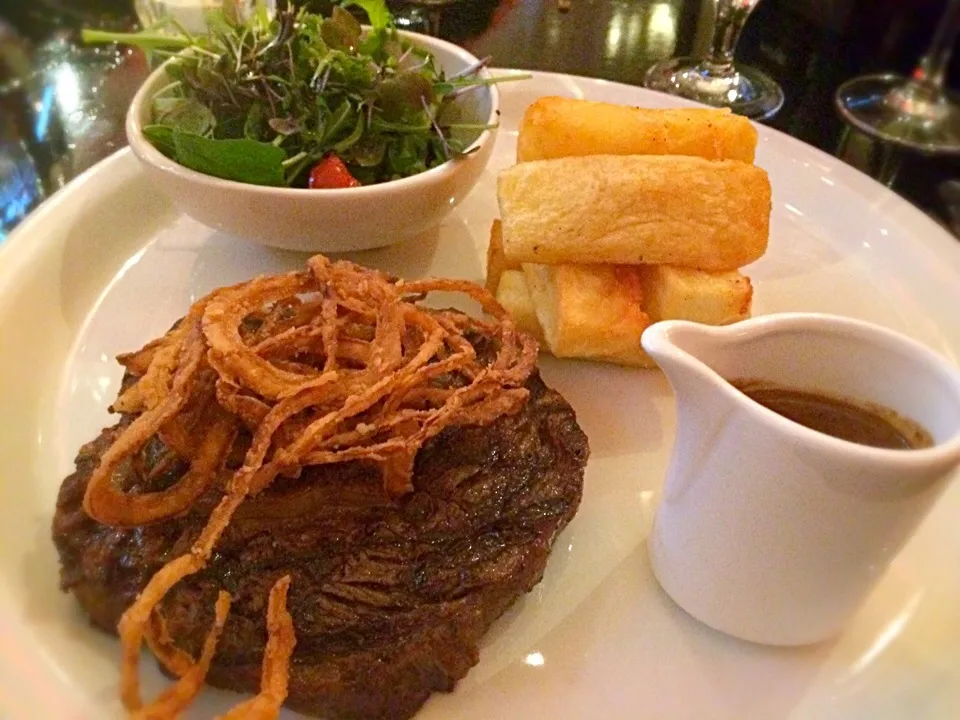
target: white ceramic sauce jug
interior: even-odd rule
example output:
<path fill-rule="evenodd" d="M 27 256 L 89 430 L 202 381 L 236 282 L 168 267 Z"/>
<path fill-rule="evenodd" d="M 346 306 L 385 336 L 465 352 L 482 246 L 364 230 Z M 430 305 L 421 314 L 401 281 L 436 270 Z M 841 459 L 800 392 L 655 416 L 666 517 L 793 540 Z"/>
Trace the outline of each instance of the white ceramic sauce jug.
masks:
<path fill-rule="evenodd" d="M 838 633 L 941 493 L 960 461 L 960 371 L 930 349 L 891 331 L 851 319 L 815 314 L 768 315 L 721 328 L 680 321 L 657 322 L 643 334 L 642 345 L 666 373 L 676 395 L 678 428 L 673 454 L 649 543 L 653 570 L 663 588 L 685 611 L 714 628 L 750 641 L 781 645 L 809 644 Z M 879 403 L 924 426 L 934 438 L 933 448 L 911 450 L 878 449 L 834 438 L 793 422 L 752 400 L 729 383 L 738 379 L 759 380 L 789 388 Z"/>

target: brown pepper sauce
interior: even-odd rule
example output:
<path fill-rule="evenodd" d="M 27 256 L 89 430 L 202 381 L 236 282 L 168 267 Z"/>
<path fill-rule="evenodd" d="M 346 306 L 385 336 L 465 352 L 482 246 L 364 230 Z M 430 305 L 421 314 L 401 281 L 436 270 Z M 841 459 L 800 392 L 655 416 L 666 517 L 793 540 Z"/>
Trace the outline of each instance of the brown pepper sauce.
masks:
<path fill-rule="evenodd" d="M 787 419 L 819 432 L 854 443 L 881 448 L 909 450 L 930 447 L 935 443 L 929 432 L 913 420 L 904 417 L 887 407 L 873 403 L 855 401 L 840 397 L 784 387 L 774 384 L 750 380 L 735 380 L 730 383 L 750 398 Z"/>

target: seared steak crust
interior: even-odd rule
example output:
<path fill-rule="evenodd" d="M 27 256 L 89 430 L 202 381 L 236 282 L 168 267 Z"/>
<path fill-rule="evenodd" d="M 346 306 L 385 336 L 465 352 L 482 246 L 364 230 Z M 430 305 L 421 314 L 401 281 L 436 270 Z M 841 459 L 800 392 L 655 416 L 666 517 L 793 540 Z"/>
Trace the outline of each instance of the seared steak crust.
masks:
<path fill-rule="evenodd" d="M 250 693 L 257 692 L 266 633 L 265 612 L 268 590 L 281 575 L 292 574 L 288 603 L 298 640 L 291 670 L 288 706 L 326 718 L 407 718 L 414 714 L 434 690 L 449 691 L 478 660 L 478 641 L 492 622 L 541 579 L 553 540 L 574 515 L 580 500 L 588 445 L 569 405 L 535 376 L 527 383 L 532 395 L 522 411 L 485 427 L 450 427 L 422 448 L 415 464 L 414 491 L 395 503 L 385 498 L 378 469 L 361 462 L 308 468 L 298 480 L 280 480 L 261 496 L 247 500 L 226 530 L 207 569 L 177 585 L 160 605 L 176 644 L 196 655 L 212 619 L 217 590 L 224 588 L 233 595 L 233 605 L 207 681 L 214 686 Z M 81 449 L 74 472 L 61 486 L 52 531 L 60 555 L 62 589 L 73 592 L 96 626 L 110 632 L 147 581 L 164 563 L 188 550 L 221 491 L 210 492 L 185 516 L 134 529 L 111 529 L 88 518 L 81 507 L 84 491 L 97 462 L 129 417 Z M 126 488 L 155 489 L 173 482 L 184 469 L 176 464 L 149 481 L 145 479 L 164 452 L 154 440 L 116 479 Z"/>

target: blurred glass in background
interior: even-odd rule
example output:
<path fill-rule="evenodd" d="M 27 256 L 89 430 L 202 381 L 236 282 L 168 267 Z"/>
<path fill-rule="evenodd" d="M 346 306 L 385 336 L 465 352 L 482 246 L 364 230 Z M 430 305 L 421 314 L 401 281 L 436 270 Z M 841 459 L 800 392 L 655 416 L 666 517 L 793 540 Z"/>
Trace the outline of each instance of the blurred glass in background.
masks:
<path fill-rule="evenodd" d="M 276 10 L 276 0 L 134 0 L 134 7 L 138 18 L 143 26 L 148 27 L 171 19 L 190 33 L 203 33 L 206 28 L 205 16 L 209 11 L 223 10 L 230 13 L 232 17 L 245 18 L 252 14 L 259 1 L 271 16 Z"/>
<path fill-rule="evenodd" d="M 0 234 L 66 181 L 125 144 L 122 121 L 130 99 L 149 69 L 144 55 L 111 46 L 87 47 L 78 40 L 82 26 L 125 31 L 166 16 L 192 26 L 210 5 L 219 7 L 224 0 L 0 0 Z M 863 74 L 892 71 L 908 76 L 930 40 L 951 0 L 762 0 L 744 25 L 736 60 L 764 71 L 783 87 L 786 102 L 769 124 L 860 167 L 921 207 L 945 217 L 947 197 L 953 209 L 958 203 L 957 184 L 940 186 L 960 177 L 957 159 L 891 151 L 888 145 L 846 127 L 832 102 L 835 90 L 846 80 Z M 409 0 L 387 0 L 402 29 L 437 32 L 481 57 L 492 56 L 494 65 L 583 75 L 639 85 L 647 69 L 656 62 L 678 55 L 704 57 L 713 42 L 717 0 L 459 0 L 431 7 Z M 960 85 L 960 56 L 956 52 L 944 73 L 947 88 Z M 333 0 L 297 0 L 293 4 L 329 14 Z M 254 0 L 226 0 L 248 9 Z M 282 7 L 283 0 L 269 0 L 270 6 Z"/>

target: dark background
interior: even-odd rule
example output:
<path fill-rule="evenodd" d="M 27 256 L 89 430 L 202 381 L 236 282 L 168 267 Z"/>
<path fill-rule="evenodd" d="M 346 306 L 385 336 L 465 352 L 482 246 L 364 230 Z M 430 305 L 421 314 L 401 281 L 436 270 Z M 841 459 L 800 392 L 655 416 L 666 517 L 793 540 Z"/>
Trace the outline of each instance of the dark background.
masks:
<path fill-rule="evenodd" d="M 147 69 L 142 57 L 118 49 L 77 47 L 78 29 L 86 25 L 125 29 L 136 24 L 131 0 L 0 0 L 0 237 L 44 197 L 85 168 L 123 144 L 122 119 L 128 101 Z M 738 49 L 738 59 L 765 70 L 782 84 L 787 99 L 782 110 L 769 124 L 873 174 L 948 226 L 960 212 L 943 198 L 944 183 L 960 176 L 960 161 L 900 152 L 847 131 L 834 109 L 833 94 L 840 83 L 859 74 L 891 70 L 908 74 L 926 47 L 947 0 L 762 0 L 748 23 Z M 647 66 L 664 57 L 702 51 L 708 42 L 713 0 L 567 0 L 534 0 L 460 0 L 442 10 L 440 34 L 481 56 L 491 55 L 498 66 L 566 72 L 640 85 Z M 960 85 L 960 58 L 954 56 L 947 83 L 952 87 Z M 391 1 L 394 10 L 403 16 L 410 7 Z"/>

